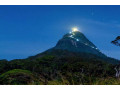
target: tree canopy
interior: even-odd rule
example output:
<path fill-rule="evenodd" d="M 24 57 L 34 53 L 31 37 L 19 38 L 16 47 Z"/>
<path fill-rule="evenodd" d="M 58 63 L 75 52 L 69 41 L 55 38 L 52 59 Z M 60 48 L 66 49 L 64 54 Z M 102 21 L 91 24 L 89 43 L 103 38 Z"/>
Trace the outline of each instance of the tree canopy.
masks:
<path fill-rule="evenodd" d="M 112 43 L 118 46 L 120 46 L 120 36 L 117 36 L 116 39 L 111 42 Z"/>

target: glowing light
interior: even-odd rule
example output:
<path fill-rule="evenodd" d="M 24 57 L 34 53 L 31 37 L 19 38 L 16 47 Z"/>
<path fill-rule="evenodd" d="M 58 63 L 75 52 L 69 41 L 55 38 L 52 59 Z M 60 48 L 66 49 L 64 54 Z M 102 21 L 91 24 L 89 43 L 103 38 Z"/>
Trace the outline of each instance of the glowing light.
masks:
<path fill-rule="evenodd" d="M 73 29 L 72 27 L 72 32 L 76 32 L 79 31 L 78 28 L 74 27 Z"/>
<path fill-rule="evenodd" d="M 73 35 L 71 35 L 68 37 L 74 38 Z"/>
<path fill-rule="evenodd" d="M 69 36 L 72 37 L 72 35 Z"/>
<path fill-rule="evenodd" d="M 71 33 L 74 35 L 75 35 L 75 33 Z"/>
<path fill-rule="evenodd" d="M 76 41 L 79 41 L 79 39 L 76 39 Z"/>

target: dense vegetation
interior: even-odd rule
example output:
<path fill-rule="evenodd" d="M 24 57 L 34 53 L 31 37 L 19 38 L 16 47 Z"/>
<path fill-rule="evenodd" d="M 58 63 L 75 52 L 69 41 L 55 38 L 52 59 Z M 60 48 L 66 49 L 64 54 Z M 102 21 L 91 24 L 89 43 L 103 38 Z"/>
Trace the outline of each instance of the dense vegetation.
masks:
<path fill-rule="evenodd" d="M 25 85 L 29 84 L 27 85 L 31 84 L 29 85 L 34 84 L 39 84 L 39 81 L 37 79 L 30 71 L 26 70 L 16 69 L 12 69 L 14 70 L 11 70 L 2 74 L 1 76 L 0 74 L 0 83 L 2 84 L 6 84 L 19 85 L 23 84 Z"/>
<path fill-rule="evenodd" d="M 52 54 L 53 55 L 48 54 L 42 55 L 44 54 L 40 54 L 43 56 L 39 57 L 37 55 L 35 59 L 35 57 L 31 57 L 26 59 L 16 60 L 9 61 L 5 60 L 0 60 L 0 84 L 21 84 L 19 85 L 26 84 L 35 84 L 60 85 L 58 84 L 65 85 L 78 85 L 105 84 L 120 84 L 119 80 L 116 78 L 115 77 L 115 73 L 114 67 L 117 65 L 106 62 L 101 58 L 100 57 L 89 54 L 81 54 L 77 56 L 77 53 L 75 53 L 67 52 L 67 53 L 70 56 L 63 55 L 65 56 L 59 56 Z M 64 54 L 66 54 L 66 53 L 65 51 Z"/>

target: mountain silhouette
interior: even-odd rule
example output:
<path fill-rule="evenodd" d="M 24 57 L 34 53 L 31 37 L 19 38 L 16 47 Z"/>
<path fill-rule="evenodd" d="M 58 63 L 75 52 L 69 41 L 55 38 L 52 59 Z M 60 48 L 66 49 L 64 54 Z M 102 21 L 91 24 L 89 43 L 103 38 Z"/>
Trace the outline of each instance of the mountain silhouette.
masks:
<path fill-rule="evenodd" d="M 84 34 L 79 31 L 73 31 L 71 32 L 66 34 L 57 42 L 56 46 L 50 49 L 49 49 L 42 53 L 38 54 L 34 56 L 30 56 L 28 59 L 32 60 L 48 55 L 53 55 L 60 58 L 63 57 L 80 57 L 88 59 L 89 58 L 99 59 L 106 62 L 113 64 L 118 64 L 119 62 L 119 61 L 113 58 L 108 57 L 99 50 L 92 42 L 88 40 Z"/>

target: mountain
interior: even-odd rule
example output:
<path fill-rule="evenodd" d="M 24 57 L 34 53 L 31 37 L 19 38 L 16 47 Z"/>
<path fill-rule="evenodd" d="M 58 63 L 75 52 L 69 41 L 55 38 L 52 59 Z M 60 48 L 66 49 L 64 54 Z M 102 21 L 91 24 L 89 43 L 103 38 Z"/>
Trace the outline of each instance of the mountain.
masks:
<path fill-rule="evenodd" d="M 68 51 L 77 52 L 81 52 L 94 54 L 100 56 L 104 57 L 106 56 L 102 53 L 100 51 L 96 46 L 85 37 L 85 35 L 78 31 L 74 31 L 76 32 L 71 32 L 67 34 L 64 35 L 62 39 L 59 40 L 57 44 L 54 48 L 55 49 L 68 50 Z"/>
<path fill-rule="evenodd" d="M 49 49 L 42 53 L 38 54 L 34 56 L 29 57 L 28 59 L 32 60 L 42 57 L 46 55 L 52 55 L 56 56 L 60 58 L 61 57 L 77 57 L 88 58 L 92 58 L 101 59 L 99 60 L 103 61 L 113 64 L 118 64 L 119 62 L 119 61 L 113 58 L 108 57 L 104 54 L 90 41 L 86 38 L 84 34 L 79 31 L 73 31 L 71 32 L 66 34 L 57 42 L 56 46 L 50 49 Z"/>

